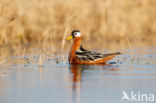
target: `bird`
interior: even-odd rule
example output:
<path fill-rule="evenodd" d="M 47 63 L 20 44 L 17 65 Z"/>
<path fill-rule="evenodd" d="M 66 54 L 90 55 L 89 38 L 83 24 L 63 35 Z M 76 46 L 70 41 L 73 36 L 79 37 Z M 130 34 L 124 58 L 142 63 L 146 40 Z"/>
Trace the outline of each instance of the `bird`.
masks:
<path fill-rule="evenodd" d="M 121 54 L 120 52 L 112 53 L 105 54 L 101 53 L 96 53 L 98 52 L 91 51 L 84 49 L 81 42 L 82 42 L 82 35 L 80 31 L 78 30 L 74 30 L 71 32 L 71 36 L 67 37 L 66 40 L 68 40 L 73 39 L 73 43 L 70 49 L 69 56 L 68 55 L 68 60 L 70 64 L 104 64 L 109 60 L 118 55 Z"/>

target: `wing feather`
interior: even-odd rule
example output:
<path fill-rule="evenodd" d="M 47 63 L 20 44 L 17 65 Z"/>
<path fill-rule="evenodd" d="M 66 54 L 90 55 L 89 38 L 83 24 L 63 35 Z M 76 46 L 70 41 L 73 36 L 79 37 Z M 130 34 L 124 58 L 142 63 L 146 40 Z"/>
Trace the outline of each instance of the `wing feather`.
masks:
<path fill-rule="evenodd" d="M 89 61 L 93 61 L 103 58 L 103 54 L 95 52 L 89 51 L 85 49 L 81 46 L 79 50 L 76 51 L 76 55 L 78 55 L 76 57 L 80 60 Z"/>

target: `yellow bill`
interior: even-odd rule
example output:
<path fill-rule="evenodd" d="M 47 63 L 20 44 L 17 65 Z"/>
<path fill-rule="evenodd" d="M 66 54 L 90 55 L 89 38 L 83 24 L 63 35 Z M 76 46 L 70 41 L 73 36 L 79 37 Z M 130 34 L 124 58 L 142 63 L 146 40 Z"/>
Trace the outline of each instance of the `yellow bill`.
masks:
<path fill-rule="evenodd" d="M 72 36 L 70 36 L 65 39 L 68 40 L 72 39 Z"/>

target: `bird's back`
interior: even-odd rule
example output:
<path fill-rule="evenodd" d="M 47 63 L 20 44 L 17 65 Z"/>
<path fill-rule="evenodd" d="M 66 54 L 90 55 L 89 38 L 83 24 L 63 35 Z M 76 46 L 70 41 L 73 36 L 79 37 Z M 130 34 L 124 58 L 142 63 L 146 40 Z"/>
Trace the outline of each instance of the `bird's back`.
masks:
<path fill-rule="evenodd" d="M 108 59 L 114 57 L 119 54 L 121 54 L 119 52 L 115 53 L 104 54 L 95 52 L 93 51 L 89 51 L 85 49 L 81 46 L 80 45 L 80 49 L 76 51 L 76 58 L 81 61 L 96 61 L 106 58 Z"/>

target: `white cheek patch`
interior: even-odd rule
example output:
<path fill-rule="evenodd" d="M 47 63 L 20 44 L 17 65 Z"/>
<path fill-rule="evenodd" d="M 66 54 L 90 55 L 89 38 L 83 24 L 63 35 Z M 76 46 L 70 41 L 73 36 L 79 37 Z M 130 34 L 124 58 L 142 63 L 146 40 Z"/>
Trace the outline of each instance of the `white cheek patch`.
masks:
<path fill-rule="evenodd" d="M 79 33 L 78 31 L 76 35 L 74 36 L 78 37 L 82 36 L 81 35 L 80 31 Z"/>

